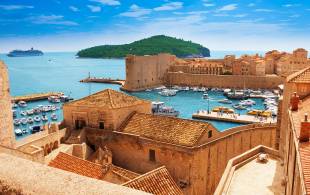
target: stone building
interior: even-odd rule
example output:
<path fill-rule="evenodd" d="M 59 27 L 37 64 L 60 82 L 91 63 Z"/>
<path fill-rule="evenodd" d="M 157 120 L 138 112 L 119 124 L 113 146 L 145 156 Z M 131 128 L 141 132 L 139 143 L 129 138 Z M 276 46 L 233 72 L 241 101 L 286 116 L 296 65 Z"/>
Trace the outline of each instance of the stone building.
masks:
<path fill-rule="evenodd" d="M 164 84 L 166 80 L 165 76 L 170 66 L 175 62 L 176 56 L 168 54 L 157 54 L 159 55 L 147 56 L 138 56 L 130 55 L 126 57 L 126 81 L 123 87 L 124 91 L 125 90 L 146 89 L 152 86 L 156 86 Z"/>
<path fill-rule="evenodd" d="M 0 60 L 0 109 L 1 107 L 0 116 L 0 145 L 6 146 L 12 148 L 16 147 L 15 146 L 15 138 L 13 124 L 13 117 L 11 100 L 9 82 L 8 72 L 7 68 L 4 63 Z"/>
<path fill-rule="evenodd" d="M 151 113 L 151 102 L 139 99 L 135 97 L 126 95 L 115 91 L 110 89 L 102 91 L 81 99 L 64 104 L 63 108 L 64 118 L 64 124 L 71 129 L 80 130 L 84 127 L 89 127 L 101 129 L 115 130 L 118 129 L 122 122 L 133 112 L 147 113 Z"/>

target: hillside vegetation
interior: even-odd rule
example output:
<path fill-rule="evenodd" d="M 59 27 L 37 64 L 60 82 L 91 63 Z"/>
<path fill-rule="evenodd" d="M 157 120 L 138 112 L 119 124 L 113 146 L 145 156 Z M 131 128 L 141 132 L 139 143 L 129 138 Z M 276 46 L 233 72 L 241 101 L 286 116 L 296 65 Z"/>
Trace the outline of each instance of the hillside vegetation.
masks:
<path fill-rule="evenodd" d="M 133 42 L 134 43 L 119 45 L 105 45 L 97 46 L 81 50 L 76 55 L 80 57 L 97 58 L 122 58 L 129 54 L 138 55 L 154 55 L 160 53 L 168 53 L 173 54 L 179 57 L 209 57 L 210 53 L 209 49 L 202 46 L 202 45 L 188 41 L 184 41 L 183 39 L 179 39 L 162 35 L 159 35 L 148 38 Z"/>

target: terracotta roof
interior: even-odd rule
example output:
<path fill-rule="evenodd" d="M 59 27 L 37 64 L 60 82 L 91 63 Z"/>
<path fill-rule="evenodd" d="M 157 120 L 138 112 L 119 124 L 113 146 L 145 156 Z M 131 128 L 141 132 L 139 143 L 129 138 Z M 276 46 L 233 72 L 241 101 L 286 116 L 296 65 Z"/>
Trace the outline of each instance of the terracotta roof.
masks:
<path fill-rule="evenodd" d="M 173 117 L 159 116 L 149 114 L 135 113 L 127 122 L 122 129 L 118 130 L 125 133 L 132 134 L 151 139 L 159 141 L 178 145 L 189 146 L 193 146 L 198 143 L 199 140 L 202 136 L 205 133 L 212 127 L 209 123 L 197 121 L 182 119 Z"/>
<path fill-rule="evenodd" d="M 128 187 L 147 192 L 157 195 L 179 195 L 183 194 L 181 190 L 174 181 L 167 169 L 166 169 L 165 166 L 158 168 L 138 177 L 124 184 L 123 185 Z"/>
<path fill-rule="evenodd" d="M 112 171 L 118 175 L 123 177 L 124 178 L 130 180 L 134 179 L 139 176 L 141 175 L 134 172 L 130 171 L 126 169 L 124 169 L 120 167 L 113 165 L 112 166 Z"/>
<path fill-rule="evenodd" d="M 308 194 L 310 194 L 310 165 L 309 167 L 310 161 L 310 157 L 309 159 L 310 153 L 310 142 L 299 142 L 299 148 L 300 158 L 302 169 L 302 170 L 304 177 L 304 181 L 307 193 Z M 303 100 L 299 107 L 299 110 L 295 112 L 292 112 L 293 126 L 294 124 L 295 132 L 298 139 L 300 134 L 301 122 L 303 121 L 305 113 L 310 113 L 310 98 L 308 98 Z"/>
<path fill-rule="evenodd" d="M 289 76 L 287 79 L 288 82 L 299 83 L 310 83 L 310 67 L 308 67 L 304 69 Z"/>
<path fill-rule="evenodd" d="M 101 165 L 87 161 L 71 155 L 61 152 L 56 156 L 56 158 L 49 163 L 49 166 L 67 171 L 75 173 L 81 175 L 97 179 L 102 179 L 103 173 L 103 169 L 102 165 Z"/>
<path fill-rule="evenodd" d="M 119 108 L 137 105 L 144 103 L 146 103 L 149 101 L 139 99 L 135 97 L 127 95 L 127 94 L 110 89 L 106 89 L 106 90 L 101 91 L 86 97 L 65 104 L 65 105 L 82 106 L 92 106 L 110 108 Z"/>

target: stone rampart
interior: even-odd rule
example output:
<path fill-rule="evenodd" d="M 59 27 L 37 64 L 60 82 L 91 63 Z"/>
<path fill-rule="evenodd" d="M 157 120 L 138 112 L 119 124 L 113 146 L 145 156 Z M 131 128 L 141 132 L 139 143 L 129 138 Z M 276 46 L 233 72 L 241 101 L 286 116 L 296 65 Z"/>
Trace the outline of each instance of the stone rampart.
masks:
<path fill-rule="evenodd" d="M 266 89 L 270 89 L 277 88 L 279 85 L 284 83 L 284 78 L 276 75 L 257 76 L 243 75 L 217 75 L 197 74 L 181 73 L 169 72 L 167 75 L 167 84 L 170 85 L 196 86 L 216 87 L 223 88 L 237 88 Z"/>

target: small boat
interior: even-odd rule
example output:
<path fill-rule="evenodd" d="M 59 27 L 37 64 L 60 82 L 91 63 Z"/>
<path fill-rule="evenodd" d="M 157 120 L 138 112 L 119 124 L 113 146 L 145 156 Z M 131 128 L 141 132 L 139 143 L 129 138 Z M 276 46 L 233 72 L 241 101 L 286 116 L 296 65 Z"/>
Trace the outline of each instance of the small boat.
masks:
<path fill-rule="evenodd" d="M 160 95 L 165 96 L 175 96 L 178 90 L 170 89 L 165 89 L 160 92 L 158 92 Z"/>
<path fill-rule="evenodd" d="M 59 103 L 60 101 L 60 100 L 59 96 L 50 96 L 49 98 L 48 96 L 48 101 L 52 103 Z"/>
<path fill-rule="evenodd" d="M 203 99 L 208 99 L 208 93 L 205 92 L 203 95 Z"/>
<path fill-rule="evenodd" d="M 234 105 L 233 104 L 233 108 L 234 108 L 238 110 L 246 110 L 247 108 L 245 106 L 238 104 Z"/>
<path fill-rule="evenodd" d="M 216 112 L 229 113 L 234 113 L 234 110 L 230 108 L 224 107 L 216 107 L 212 109 L 212 112 Z"/>
<path fill-rule="evenodd" d="M 33 115 L 34 114 L 34 110 L 32 109 L 26 111 L 27 115 Z"/>
<path fill-rule="evenodd" d="M 40 131 L 41 131 L 41 126 L 33 126 L 29 127 L 29 128 L 32 134 L 36 133 Z"/>
<path fill-rule="evenodd" d="M 166 89 L 166 87 L 165 86 L 161 86 L 154 89 L 155 90 L 160 91 Z"/>
<path fill-rule="evenodd" d="M 20 107 L 27 107 L 27 103 L 24 101 L 19 101 L 18 104 Z"/>
<path fill-rule="evenodd" d="M 230 92 L 231 92 L 231 89 L 224 89 L 223 94 L 226 95 Z"/>
<path fill-rule="evenodd" d="M 19 126 L 21 123 L 22 122 L 18 119 L 14 119 L 14 124 L 15 126 Z"/>
<path fill-rule="evenodd" d="M 42 121 L 48 121 L 48 117 L 45 115 L 44 115 L 41 117 Z"/>
<path fill-rule="evenodd" d="M 27 120 L 28 123 L 30 124 L 34 122 L 33 118 L 32 117 L 28 117 Z"/>
<path fill-rule="evenodd" d="M 57 120 L 57 115 L 54 113 L 51 114 L 51 119 L 53 120 Z"/>
<path fill-rule="evenodd" d="M 16 118 L 17 116 L 17 111 L 16 110 L 12 110 L 13 118 Z"/>
<path fill-rule="evenodd" d="M 147 89 L 144 91 L 149 92 L 153 91 L 151 90 L 153 89 Z"/>
<path fill-rule="evenodd" d="M 38 116 L 35 116 L 34 119 L 35 122 L 40 122 L 41 120 L 42 119 Z"/>
<path fill-rule="evenodd" d="M 52 105 L 50 109 L 52 111 L 56 111 L 57 107 L 53 105 Z"/>
<path fill-rule="evenodd" d="M 25 134 L 29 133 L 28 132 L 28 130 L 26 129 L 22 129 L 22 133 Z"/>
<path fill-rule="evenodd" d="M 12 104 L 12 108 L 18 108 L 18 104 L 14 103 Z"/>
<path fill-rule="evenodd" d="M 231 101 L 227 99 L 225 99 L 217 101 L 220 103 L 227 104 L 232 104 L 232 101 Z"/>
<path fill-rule="evenodd" d="M 19 136 L 23 135 L 22 134 L 22 130 L 20 129 L 16 129 L 14 130 L 16 135 Z"/>
<path fill-rule="evenodd" d="M 20 120 L 22 125 L 26 125 L 27 123 L 27 119 L 25 118 L 21 118 Z"/>
<path fill-rule="evenodd" d="M 272 113 L 271 111 L 257 110 L 251 110 L 246 114 L 258 116 L 269 117 L 273 114 Z"/>
<path fill-rule="evenodd" d="M 25 111 L 21 111 L 20 114 L 23 116 L 27 116 L 27 113 Z"/>
<path fill-rule="evenodd" d="M 154 115 L 158 115 L 169 116 L 177 117 L 179 115 L 179 111 L 174 110 L 174 108 L 172 107 L 164 106 L 164 102 L 152 102 L 152 111 Z"/>
<path fill-rule="evenodd" d="M 41 113 L 41 109 L 38 107 L 37 107 L 33 109 L 34 114 L 40 114 Z"/>

